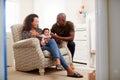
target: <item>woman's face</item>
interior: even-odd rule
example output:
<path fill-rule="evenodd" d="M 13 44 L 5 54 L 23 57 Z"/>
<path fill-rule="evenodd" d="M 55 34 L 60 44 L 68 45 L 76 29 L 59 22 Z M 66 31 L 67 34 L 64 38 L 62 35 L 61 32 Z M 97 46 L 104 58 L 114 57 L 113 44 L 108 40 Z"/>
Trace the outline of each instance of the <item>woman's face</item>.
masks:
<path fill-rule="evenodd" d="M 33 28 L 37 28 L 39 23 L 39 21 L 38 17 L 36 17 L 33 19 L 32 26 Z"/>

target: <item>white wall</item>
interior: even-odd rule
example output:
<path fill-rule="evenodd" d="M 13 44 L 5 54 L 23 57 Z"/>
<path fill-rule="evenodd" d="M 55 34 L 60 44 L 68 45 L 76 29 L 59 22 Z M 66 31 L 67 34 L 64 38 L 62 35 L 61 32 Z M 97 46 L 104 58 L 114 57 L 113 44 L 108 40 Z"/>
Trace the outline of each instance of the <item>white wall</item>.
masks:
<path fill-rule="evenodd" d="M 33 1 L 35 0 L 18 0 L 19 4 L 18 2 L 19 7 L 19 11 L 20 23 L 23 23 L 23 21 L 27 15 L 33 13 Z"/>
<path fill-rule="evenodd" d="M 120 59 L 120 35 L 119 37 L 120 31 L 120 8 L 119 10 L 120 6 L 120 0 L 109 0 L 109 8 L 108 6 L 109 10 L 109 20 L 108 18 L 109 22 L 109 51 L 110 57 L 109 55 L 110 59 L 109 58 L 110 62 L 109 61 L 110 65 L 109 64 L 110 67 L 110 80 L 120 80 L 120 61 L 119 63 Z"/>
<path fill-rule="evenodd" d="M 83 1 L 83 2 L 80 0 L 75 0 L 77 1 L 71 0 L 54 0 L 48 1 L 50 0 L 43 0 L 45 1 L 41 0 L 34 0 L 34 6 L 33 4 L 34 8 L 34 12 L 38 14 L 40 19 L 39 18 L 40 23 L 40 27 L 44 28 L 45 27 L 51 28 L 52 25 L 54 25 L 52 24 L 56 22 L 56 18 L 57 14 L 61 12 L 65 12 L 67 16 L 67 20 L 73 21 L 75 25 L 76 26 L 80 26 L 80 24 L 83 24 L 86 20 L 86 18 L 83 18 L 83 15 L 80 15 L 79 10 L 80 12 L 82 4 L 85 4 L 85 7 L 89 15 L 90 12 L 90 14 L 93 13 L 94 9 L 94 0 L 90 1 L 91 2 L 87 1 Z M 90 3 L 92 4 L 89 4 Z"/>
<path fill-rule="evenodd" d="M 79 12 L 81 10 L 81 7 L 83 4 L 85 5 L 85 9 L 86 9 L 88 14 L 91 15 L 91 13 L 93 13 L 94 10 L 94 0 L 92 0 L 90 2 L 85 0 L 85 1 L 83 0 L 83 1 L 82 0 L 76 0 L 75 2 L 74 0 L 51 0 L 50 2 L 49 0 L 6 0 L 10 2 L 15 2 L 13 3 L 15 6 L 14 6 L 14 10 L 13 10 L 13 8 L 11 8 L 12 11 L 11 11 L 11 14 L 8 15 L 15 14 L 17 16 L 16 18 L 19 18 L 18 23 L 22 23 L 25 17 L 29 14 L 31 13 L 35 13 L 39 15 L 40 27 L 44 28 L 45 27 L 51 28 L 52 25 L 53 25 L 53 23 L 55 23 L 56 22 L 56 17 L 58 13 L 60 13 L 60 12 L 65 12 L 67 14 L 67 20 L 70 20 L 74 22 L 75 26 L 80 26 L 80 24 L 82 24 L 85 23 L 86 20 L 86 18 L 83 17 L 83 15 L 80 14 Z M 15 12 L 15 13 L 13 13 L 14 12 L 14 10 L 16 11 L 16 9 L 18 9 L 18 13 Z M 10 16 L 10 17 L 14 17 L 14 16 Z M 16 3 L 16 5 L 14 3 Z M 16 7 L 17 7 L 17 8 Z M 10 9 L 10 8 L 9 8 Z M 13 20 L 12 21 L 13 21 Z M 13 23 L 13 22 L 12 23 Z"/>
<path fill-rule="evenodd" d="M 15 24 L 19 23 L 20 17 L 19 11 L 19 7 L 18 0 L 14 1 L 16 0 L 7 0 L 6 3 L 6 32 L 11 32 L 10 26 L 14 24 Z"/>
<path fill-rule="evenodd" d="M 16 24 L 24 23 L 23 22 L 24 19 L 28 14 L 33 13 L 33 0 L 6 0 L 6 32 L 11 32 L 11 28 L 10 30 L 11 25 Z"/>
<path fill-rule="evenodd" d="M 42 28 L 46 27 L 51 28 L 52 25 L 56 22 L 56 18 L 57 14 L 61 12 L 65 12 L 64 9 L 64 0 L 50 0 L 52 1 L 48 0 L 34 0 L 34 12 L 38 14 L 39 16 L 40 27 Z"/>
<path fill-rule="evenodd" d="M 65 12 L 68 17 L 67 16 L 67 20 L 73 21 L 75 25 L 75 26 L 79 26 L 79 28 L 81 24 L 85 24 L 86 22 L 86 17 L 85 19 L 81 13 L 80 15 L 79 11 L 81 11 L 82 4 L 83 5 L 85 5 L 85 9 L 87 12 L 87 18 L 89 14 L 89 16 L 93 15 L 91 13 L 95 14 L 94 13 L 95 9 L 95 0 L 65 0 L 65 5 L 64 9 L 65 7 Z"/>
<path fill-rule="evenodd" d="M 81 23 L 82 25 L 82 19 L 84 19 L 82 15 L 80 15 L 79 11 L 81 10 L 82 2 L 81 0 L 75 0 L 77 1 L 73 0 L 65 0 L 65 11 L 67 18 L 67 20 L 69 20 L 75 23 L 73 24 L 76 26 L 80 26 Z"/>

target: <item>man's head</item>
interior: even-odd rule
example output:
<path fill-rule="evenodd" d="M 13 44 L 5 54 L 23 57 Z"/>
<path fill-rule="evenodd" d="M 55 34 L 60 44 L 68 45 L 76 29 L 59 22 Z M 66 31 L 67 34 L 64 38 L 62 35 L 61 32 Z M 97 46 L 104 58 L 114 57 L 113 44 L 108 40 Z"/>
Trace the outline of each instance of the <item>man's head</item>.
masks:
<path fill-rule="evenodd" d="M 66 24 L 66 17 L 65 13 L 59 13 L 57 16 L 57 25 L 61 26 L 65 26 Z"/>

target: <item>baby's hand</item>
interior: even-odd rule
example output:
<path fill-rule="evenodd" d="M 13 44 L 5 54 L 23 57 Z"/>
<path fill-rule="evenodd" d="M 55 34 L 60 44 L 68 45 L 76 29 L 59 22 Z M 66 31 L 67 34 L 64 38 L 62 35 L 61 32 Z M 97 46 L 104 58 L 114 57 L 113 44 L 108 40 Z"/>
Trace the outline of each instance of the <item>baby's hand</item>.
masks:
<path fill-rule="evenodd" d="M 55 34 L 51 32 L 50 35 Z"/>
<path fill-rule="evenodd" d="M 47 37 L 46 39 L 45 37 L 45 43 L 49 43 L 47 42 L 49 41 L 51 37 Z"/>
<path fill-rule="evenodd" d="M 41 45 L 43 46 L 46 45 L 45 41 L 41 41 Z"/>

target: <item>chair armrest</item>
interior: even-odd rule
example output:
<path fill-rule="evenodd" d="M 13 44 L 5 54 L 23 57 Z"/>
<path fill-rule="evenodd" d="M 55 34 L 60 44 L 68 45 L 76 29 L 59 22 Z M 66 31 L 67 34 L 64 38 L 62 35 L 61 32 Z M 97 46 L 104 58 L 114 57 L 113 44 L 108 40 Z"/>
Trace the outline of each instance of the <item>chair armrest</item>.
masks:
<path fill-rule="evenodd" d="M 39 46 L 40 48 L 40 44 L 38 39 L 36 38 L 28 38 L 30 39 L 26 39 L 15 42 L 13 45 L 14 48 L 28 48 L 33 47 L 34 48 Z"/>
<path fill-rule="evenodd" d="M 22 53 L 20 51 L 20 53 L 25 55 L 28 56 L 31 52 L 31 55 L 33 55 L 37 53 L 37 56 L 41 57 L 39 58 L 44 58 L 44 55 L 41 48 L 39 40 L 36 38 L 28 38 L 30 39 L 26 39 L 18 41 L 13 44 L 13 48 L 15 53 L 16 54 L 20 55 L 18 51 L 20 50 L 21 51 L 26 51 Z M 29 54 L 28 55 L 28 53 L 29 53 Z"/>
<path fill-rule="evenodd" d="M 33 67 L 36 67 L 36 69 L 39 68 L 44 68 L 45 58 L 45 57 L 41 49 L 41 47 L 38 39 L 36 38 L 28 38 L 30 39 L 26 39 L 18 41 L 13 44 L 14 55 L 15 59 L 16 67 L 20 67 L 20 69 L 23 69 L 25 71 L 31 70 Z M 34 62 L 34 66 L 33 64 Z M 29 63 L 29 67 L 28 65 Z"/>

